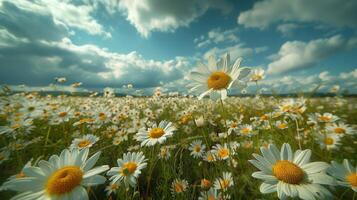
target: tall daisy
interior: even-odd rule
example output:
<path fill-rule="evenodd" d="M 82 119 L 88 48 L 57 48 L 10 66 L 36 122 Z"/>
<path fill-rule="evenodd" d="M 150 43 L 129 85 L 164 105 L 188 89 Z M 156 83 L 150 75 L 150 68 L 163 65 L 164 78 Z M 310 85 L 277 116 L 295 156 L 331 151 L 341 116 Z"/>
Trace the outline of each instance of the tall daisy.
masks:
<path fill-rule="evenodd" d="M 180 194 L 186 191 L 188 187 L 188 182 L 184 179 L 176 179 L 172 182 L 171 189 L 173 195 Z"/>
<path fill-rule="evenodd" d="M 206 66 L 205 64 L 199 63 L 197 69 L 190 73 L 190 78 L 195 82 L 189 85 L 193 88 L 190 89 L 191 92 L 197 92 L 201 93 L 198 98 L 201 99 L 205 96 L 210 94 L 211 97 L 214 101 L 220 97 L 223 101 L 227 96 L 227 90 L 231 88 L 234 84 L 238 86 L 245 86 L 245 83 L 240 79 L 242 79 L 248 76 L 250 72 L 250 68 L 240 68 L 241 58 L 238 58 L 232 66 L 230 64 L 230 58 L 229 54 L 227 54 L 217 62 L 213 55 L 208 58 L 208 65 Z"/>
<path fill-rule="evenodd" d="M 143 153 L 141 152 L 129 152 L 124 154 L 122 159 L 117 159 L 118 167 L 114 167 L 110 169 L 107 173 L 108 176 L 111 176 L 109 180 L 111 180 L 112 184 L 116 183 L 118 184 L 123 181 L 126 186 L 130 186 L 135 187 L 136 183 L 136 179 L 138 178 L 141 173 L 142 169 L 146 168 L 147 165 L 145 157 Z"/>
<path fill-rule="evenodd" d="M 107 179 L 99 174 L 109 169 L 110 168 L 106 165 L 93 168 L 93 167 L 99 158 L 101 152 L 98 152 L 88 159 L 89 149 L 79 150 L 78 149 L 70 150 L 65 149 L 61 152 L 60 156 L 54 155 L 51 156 L 48 161 L 42 160 L 38 162 L 38 166 L 31 166 L 24 168 L 23 173 L 27 175 L 22 178 L 14 179 L 4 183 L 4 188 L 22 193 L 12 198 L 15 199 L 25 199 L 29 200 L 42 199 L 88 199 L 86 188 L 104 183 Z"/>
<path fill-rule="evenodd" d="M 261 171 L 252 173 L 253 177 L 265 181 L 260 185 L 260 190 L 263 194 L 277 192 L 279 199 L 286 199 L 288 196 L 293 198 L 298 197 L 302 199 L 324 199 L 332 197 L 331 193 L 324 187 L 320 184 L 335 185 L 334 179 L 326 174 L 325 172 L 329 165 L 324 162 L 310 162 L 311 150 L 297 150 L 294 154 L 289 144 L 285 143 L 281 148 L 280 152 L 273 144 L 269 144 L 268 148 L 262 147 L 260 149 L 263 156 L 257 154 L 253 154 L 256 160 L 248 160 Z"/>
<path fill-rule="evenodd" d="M 343 163 L 341 164 L 338 163 L 334 161 L 331 162 L 331 164 L 330 168 L 328 168 L 327 172 L 332 176 L 337 179 L 337 184 L 346 187 L 351 187 L 352 190 L 354 190 L 354 192 L 357 192 L 357 166 L 355 167 L 353 167 L 347 159 L 344 159 Z"/>
<path fill-rule="evenodd" d="M 176 129 L 176 127 L 172 125 L 172 122 L 169 122 L 164 120 L 160 122 L 158 126 L 155 124 L 153 124 L 152 128 L 147 129 L 143 128 L 142 127 L 136 135 L 136 140 L 141 142 L 141 146 L 152 146 L 158 143 L 161 144 L 166 141 L 167 138 L 171 137 Z"/>

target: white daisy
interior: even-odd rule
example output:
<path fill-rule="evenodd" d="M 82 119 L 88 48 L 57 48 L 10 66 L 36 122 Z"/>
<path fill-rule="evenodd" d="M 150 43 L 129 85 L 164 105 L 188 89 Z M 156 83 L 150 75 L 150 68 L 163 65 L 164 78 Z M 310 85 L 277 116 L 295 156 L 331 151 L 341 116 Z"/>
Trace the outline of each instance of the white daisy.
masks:
<path fill-rule="evenodd" d="M 320 114 L 321 113 L 316 113 L 316 115 L 318 122 L 329 123 L 337 121 L 340 118 L 330 113 L 326 113 Z"/>
<path fill-rule="evenodd" d="M 357 166 L 355 167 L 353 167 L 347 159 L 344 159 L 343 163 L 341 164 L 338 163 L 334 161 L 331 162 L 331 164 L 330 168 L 328 168 L 327 172 L 332 176 L 337 179 L 337 184 L 346 187 L 351 187 L 352 190 L 354 190 L 354 192 L 357 192 Z"/>
<path fill-rule="evenodd" d="M 212 152 L 215 156 L 216 157 L 221 160 L 225 160 L 229 158 L 233 153 L 227 144 L 224 144 L 223 146 L 219 144 L 217 144 L 213 147 Z"/>
<path fill-rule="evenodd" d="M 323 134 L 319 134 L 318 137 L 317 137 L 320 143 L 320 147 L 323 149 L 331 150 L 332 149 L 338 149 L 340 144 L 340 137 L 338 135 L 331 133 L 325 135 Z"/>
<path fill-rule="evenodd" d="M 179 179 L 176 179 L 172 182 L 171 189 L 173 195 L 182 193 L 186 191 L 188 187 L 188 182 L 186 180 L 182 179 L 183 180 Z"/>
<path fill-rule="evenodd" d="M 250 76 L 250 80 L 256 82 L 260 80 L 264 79 L 264 70 L 262 69 L 253 69 Z"/>
<path fill-rule="evenodd" d="M 193 141 L 190 145 L 189 150 L 191 151 L 190 155 L 191 155 L 195 158 L 200 158 L 204 154 L 206 146 L 204 144 L 203 145 L 201 140 L 197 140 Z"/>
<path fill-rule="evenodd" d="M 29 200 L 46 199 L 50 200 L 69 199 L 88 199 L 86 188 L 104 183 L 107 179 L 99 174 L 109 169 L 110 168 L 106 165 L 93 168 L 100 155 L 99 151 L 87 160 L 89 149 L 80 150 L 76 149 L 70 151 L 66 149 L 61 152 L 60 156 L 54 155 L 51 156 L 48 161 L 42 160 L 38 162 L 38 167 L 32 166 L 25 168 L 24 171 L 25 177 L 8 181 L 4 185 L 6 189 L 17 191 L 22 193 L 12 198 L 15 199 L 24 199 Z"/>
<path fill-rule="evenodd" d="M 141 174 L 141 170 L 145 168 L 146 168 L 147 165 L 145 157 L 143 153 L 141 152 L 129 152 L 124 154 L 122 159 L 117 159 L 118 167 L 114 167 L 110 169 L 107 173 L 108 176 L 111 176 L 109 180 L 114 184 L 115 183 L 120 184 L 121 181 L 123 181 L 126 187 L 127 186 L 131 185 L 129 186 L 135 187 L 137 180 L 136 180 L 139 176 Z"/>
<path fill-rule="evenodd" d="M 223 176 L 216 179 L 214 183 L 214 188 L 218 190 L 221 190 L 226 191 L 228 188 L 233 186 L 234 184 L 233 180 L 232 173 L 228 172 L 223 172 Z"/>
<path fill-rule="evenodd" d="M 144 128 L 139 129 L 139 131 L 136 135 L 136 140 L 141 142 L 141 146 L 152 146 L 158 143 L 161 144 L 166 141 L 167 138 L 171 137 L 176 129 L 177 128 L 171 124 L 173 123 L 164 120 L 160 122 L 158 126 L 154 123 L 152 127 L 147 130 Z"/>
<path fill-rule="evenodd" d="M 331 133 L 337 134 L 339 136 L 344 136 L 345 134 L 352 135 L 356 133 L 353 128 L 346 124 L 342 122 L 338 123 L 336 123 L 330 124 L 326 126 L 326 130 Z"/>
<path fill-rule="evenodd" d="M 116 183 L 110 183 L 105 189 L 107 196 L 110 196 L 113 192 L 115 195 L 117 191 L 120 187 L 120 185 Z"/>
<path fill-rule="evenodd" d="M 201 93 L 198 98 L 201 99 L 205 96 L 210 94 L 212 99 L 215 100 L 220 97 L 223 101 L 227 96 L 227 90 L 231 88 L 234 84 L 238 85 L 245 86 L 245 83 L 240 79 L 247 77 L 251 70 L 247 68 L 240 68 L 241 58 L 238 58 L 232 66 L 230 66 L 230 57 L 228 53 L 224 57 L 217 62 L 213 55 L 208 58 L 208 66 L 201 63 L 198 64 L 197 70 L 190 73 L 190 78 L 195 82 L 189 85 L 193 87 L 189 90 L 192 92 L 198 91 L 197 92 Z M 217 93 L 219 94 L 217 97 Z"/>
<path fill-rule="evenodd" d="M 77 149 L 89 148 L 93 146 L 99 139 L 100 138 L 96 136 L 91 134 L 86 134 L 88 135 L 85 135 L 81 138 L 77 138 L 73 140 L 71 145 L 70 148 L 79 148 Z"/>
<path fill-rule="evenodd" d="M 262 147 L 260 149 L 263 156 L 256 154 L 252 155 L 258 160 L 248 160 L 255 166 L 262 171 L 252 173 L 253 177 L 265 181 L 260 185 L 260 190 L 263 194 L 277 192 L 279 199 L 285 199 L 288 197 L 298 197 L 302 199 L 324 199 L 332 197 L 331 193 L 320 184 L 335 185 L 334 179 L 326 174 L 325 171 L 329 166 L 326 162 L 310 162 L 311 150 L 297 150 L 294 154 L 289 144 L 284 143 L 280 151 L 271 143 L 268 148 Z"/>

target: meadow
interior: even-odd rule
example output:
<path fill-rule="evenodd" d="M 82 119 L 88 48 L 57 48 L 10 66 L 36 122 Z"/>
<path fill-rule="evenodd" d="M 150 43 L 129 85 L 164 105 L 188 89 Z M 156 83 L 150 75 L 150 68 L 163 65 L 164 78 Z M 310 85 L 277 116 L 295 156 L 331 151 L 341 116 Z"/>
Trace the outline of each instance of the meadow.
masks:
<path fill-rule="evenodd" d="M 1 96 L 0 107 L 0 136 L 1 140 L 0 165 L 1 199 L 8 199 L 18 194 L 14 199 L 45 199 L 46 193 L 57 197 L 69 191 L 62 199 L 147 199 L 274 199 L 292 197 L 306 199 L 356 199 L 356 168 L 351 167 L 355 162 L 356 149 L 357 99 L 338 96 L 319 98 L 308 97 L 284 98 L 277 96 L 229 97 L 224 100 L 199 99 L 195 97 L 171 96 L 157 92 L 153 97 L 115 97 L 111 95 L 84 97 L 63 95 L 53 96 L 41 96 L 35 93 L 20 93 Z"/>

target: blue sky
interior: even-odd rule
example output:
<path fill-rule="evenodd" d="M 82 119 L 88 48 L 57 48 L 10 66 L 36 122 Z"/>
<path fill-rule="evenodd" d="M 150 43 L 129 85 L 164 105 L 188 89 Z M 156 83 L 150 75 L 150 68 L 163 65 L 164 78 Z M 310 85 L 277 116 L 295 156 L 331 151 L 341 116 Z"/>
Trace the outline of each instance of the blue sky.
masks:
<path fill-rule="evenodd" d="M 17 85 L 26 84 L 28 89 L 42 89 L 54 82 L 54 77 L 67 77 L 67 86 L 74 82 L 83 82 L 83 89 L 98 90 L 107 87 L 121 88 L 127 84 L 133 84 L 135 88 L 150 91 L 154 88 L 161 87 L 168 91 L 187 92 L 187 75 L 196 65 L 198 61 L 205 61 L 208 56 L 213 54 L 218 58 L 226 53 L 230 53 L 232 58 L 243 57 L 242 65 L 254 68 L 263 68 L 266 72 L 266 79 L 260 83 L 268 91 L 273 89 L 281 93 L 308 91 L 320 84 L 322 93 L 337 83 L 343 89 L 347 89 L 352 93 L 357 93 L 357 31 L 357 2 L 353 0 L 317 0 L 313 2 L 306 0 L 295 1 L 275 0 L 247 1 L 209 0 L 111 0 L 106 1 L 90 0 L 36 0 L 32 1 L 22 0 L 0 0 L 0 84 L 8 84 L 18 89 Z M 255 91 L 254 86 L 250 86 L 247 91 Z"/>

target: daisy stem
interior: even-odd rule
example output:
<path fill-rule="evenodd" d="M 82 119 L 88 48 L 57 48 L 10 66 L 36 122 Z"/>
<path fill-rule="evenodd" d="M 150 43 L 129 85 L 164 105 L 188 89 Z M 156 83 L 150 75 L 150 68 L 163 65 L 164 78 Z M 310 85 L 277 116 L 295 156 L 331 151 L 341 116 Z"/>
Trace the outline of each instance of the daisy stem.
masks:
<path fill-rule="evenodd" d="M 295 118 L 296 129 L 298 140 L 299 149 L 301 150 L 302 149 L 301 144 L 301 139 L 299 131 L 299 127 L 297 119 Z"/>

